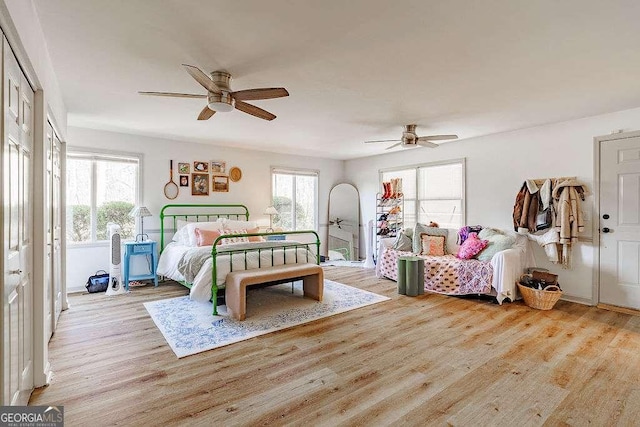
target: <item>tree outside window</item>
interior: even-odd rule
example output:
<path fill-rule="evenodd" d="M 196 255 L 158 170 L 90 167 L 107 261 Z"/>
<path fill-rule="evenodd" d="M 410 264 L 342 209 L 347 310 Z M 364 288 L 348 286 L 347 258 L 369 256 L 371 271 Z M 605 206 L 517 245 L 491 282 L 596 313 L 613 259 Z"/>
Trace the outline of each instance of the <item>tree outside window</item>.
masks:
<path fill-rule="evenodd" d="M 134 218 L 129 217 L 129 213 L 136 203 L 139 183 L 139 157 L 119 156 L 94 153 L 78 152 L 69 149 L 67 160 L 67 238 L 69 242 L 74 243 L 103 241 L 108 239 L 107 230 L 107 224 L 114 223 L 120 225 L 123 239 L 133 238 L 135 234 L 135 223 Z"/>

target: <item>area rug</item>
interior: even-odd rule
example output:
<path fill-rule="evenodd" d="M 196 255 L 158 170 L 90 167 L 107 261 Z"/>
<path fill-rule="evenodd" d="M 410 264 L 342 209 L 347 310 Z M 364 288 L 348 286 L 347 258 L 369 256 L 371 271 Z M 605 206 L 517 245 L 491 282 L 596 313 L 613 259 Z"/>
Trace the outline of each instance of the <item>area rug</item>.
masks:
<path fill-rule="evenodd" d="M 225 305 L 218 307 L 219 316 L 212 316 L 212 304 L 192 301 L 187 296 L 143 303 L 153 320 L 178 358 L 187 356 L 245 340 L 251 338 L 384 301 L 390 298 L 325 279 L 323 301 L 319 302 L 303 296 L 301 281 L 295 282 L 292 290 L 291 284 L 284 284 L 258 289 L 250 289 L 247 295 L 247 305 L 246 320 L 238 321 L 228 316 Z"/>

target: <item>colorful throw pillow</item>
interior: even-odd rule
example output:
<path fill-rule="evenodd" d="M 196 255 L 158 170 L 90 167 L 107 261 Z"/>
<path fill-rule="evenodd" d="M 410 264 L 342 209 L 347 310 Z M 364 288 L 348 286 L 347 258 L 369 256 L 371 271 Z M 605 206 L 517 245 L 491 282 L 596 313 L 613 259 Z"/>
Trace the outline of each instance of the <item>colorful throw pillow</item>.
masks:
<path fill-rule="evenodd" d="M 266 240 L 261 236 L 248 236 L 249 241 L 252 242 L 261 242 Z M 251 234 L 255 233 L 259 233 L 259 227 L 254 227 L 256 228 L 248 229 L 247 228 L 246 233 Z"/>
<path fill-rule="evenodd" d="M 445 236 L 432 236 L 423 232 L 421 235 L 421 240 L 422 248 L 421 255 L 438 256 L 445 256 Z"/>
<path fill-rule="evenodd" d="M 221 239 L 221 244 L 225 244 L 240 243 L 249 242 L 249 237 L 245 236 L 240 236 L 236 237 L 232 237 L 226 238 Z M 221 230 L 221 235 L 247 234 L 248 231 L 246 229 L 230 230 Z"/>
<path fill-rule="evenodd" d="M 514 245 L 516 240 L 514 236 L 508 235 L 499 230 L 490 228 L 485 228 L 479 232 L 478 236 L 479 238 L 488 240 L 488 244 L 486 248 L 479 253 L 476 258 L 481 261 L 490 261 L 496 253 L 509 249 Z"/>
<path fill-rule="evenodd" d="M 197 246 L 197 239 L 195 233 L 195 228 L 199 228 L 201 230 L 220 230 L 223 228 L 221 222 L 213 221 L 203 221 L 201 222 L 191 222 L 187 223 L 186 228 L 188 232 L 189 238 L 189 246 Z"/>
<path fill-rule="evenodd" d="M 456 256 L 460 259 L 471 259 L 479 253 L 486 248 L 489 242 L 486 240 L 479 239 L 477 233 L 469 233 L 467 238 L 460 247 Z"/>
<path fill-rule="evenodd" d="M 221 230 L 210 230 L 195 228 L 194 233 L 195 233 L 197 246 L 210 246 L 214 243 L 217 238 L 221 236 Z M 222 242 L 220 241 L 217 243 L 219 244 Z"/>
<path fill-rule="evenodd" d="M 421 234 L 425 233 L 431 236 L 445 236 L 445 246 L 444 248 L 445 254 L 447 250 L 446 245 L 446 239 L 448 235 L 448 230 L 443 228 L 429 227 L 423 224 L 417 223 L 414 228 L 413 232 L 412 247 L 412 253 L 418 254 L 422 252 L 422 247 Z"/>

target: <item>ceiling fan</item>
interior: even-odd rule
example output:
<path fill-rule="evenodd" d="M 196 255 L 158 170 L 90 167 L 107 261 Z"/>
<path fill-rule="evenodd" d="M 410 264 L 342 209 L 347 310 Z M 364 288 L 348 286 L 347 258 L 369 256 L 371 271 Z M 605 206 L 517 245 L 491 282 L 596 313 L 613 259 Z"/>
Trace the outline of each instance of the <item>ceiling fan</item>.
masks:
<path fill-rule="evenodd" d="M 225 71 L 215 71 L 211 73 L 210 77 L 197 67 L 186 64 L 182 64 L 186 71 L 201 85 L 207 90 L 208 94 L 192 94 L 165 92 L 151 92 L 139 91 L 138 93 L 143 95 L 207 99 L 207 103 L 198 116 L 198 120 L 208 120 L 217 112 L 231 112 L 234 108 L 259 118 L 270 121 L 276 118 L 275 114 L 243 101 L 270 99 L 290 96 L 286 88 L 262 88 L 234 91 L 230 89 L 231 74 Z"/>
<path fill-rule="evenodd" d="M 390 140 L 368 141 L 364 143 L 394 142 L 398 142 L 388 147 L 387 150 L 398 146 L 405 148 L 421 146 L 422 147 L 428 147 L 433 148 L 439 145 L 430 141 L 448 140 L 457 139 L 458 135 L 434 135 L 418 137 L 416 133 L 417 124 L 404 125 L 404 131 L 400 140 Z"/>

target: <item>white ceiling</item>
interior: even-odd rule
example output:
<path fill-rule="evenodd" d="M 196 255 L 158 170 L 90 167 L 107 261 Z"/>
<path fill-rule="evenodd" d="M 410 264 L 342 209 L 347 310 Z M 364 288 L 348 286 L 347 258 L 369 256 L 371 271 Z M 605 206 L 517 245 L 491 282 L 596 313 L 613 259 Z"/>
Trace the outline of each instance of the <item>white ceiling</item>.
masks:
<path fill-rule="evenodd" d="M 34 0 L 69 114 L 68 125 L 220 145 L 347 159 L 385 152 L 386 144 L 363 144 L 363 140 L 400 138 L 403 124 L 418 123 L 418 135 L 454 133 L 466 138 L 632 108 L 640 106 L 640 2 L 636 0 L 538 0 L 438 1 L 327 0 L 307 1 L 277 0 Z M 220 113 L 205 122 L 195 120 L 205 102 L 197 99 L 142 97 L 136 91 L 205 92 L 181 67 L 182 63 L 195 65 L 207 72 L 223 68 L 233 74 L 232 89 L 285 86 L 291 97 L 252 102 L 279 117 L 270 123 L 241 112 Z"/>

